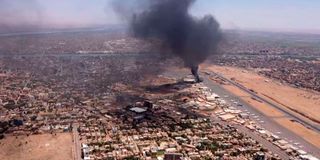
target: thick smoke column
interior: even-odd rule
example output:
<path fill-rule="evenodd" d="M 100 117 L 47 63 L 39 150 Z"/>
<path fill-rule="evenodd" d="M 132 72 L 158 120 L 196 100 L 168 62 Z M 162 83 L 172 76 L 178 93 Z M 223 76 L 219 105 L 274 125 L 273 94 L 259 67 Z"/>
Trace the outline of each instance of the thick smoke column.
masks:
<path fill-rule="evenodd" d="M 198 75 L 198 65 L 205 61 L 208 56 L 215 53 L 218 44 L 222 37 L 218 23 L 210 14 L 201 19 L 197 19 L 189 14 L 189 9 L 196 0 L 151 0 L 148 8 L 138 13 L 134 14 L 131 20 L 131 29 L 134 36 L 141 38 L 157 38 L 161 40 L 165 46 L 169 47 L 174 54 L 180 57 L 184 61 L 186 66 L 191 68 L 192 73 L 195 77 L 197 82 L 201 81 Z"/>

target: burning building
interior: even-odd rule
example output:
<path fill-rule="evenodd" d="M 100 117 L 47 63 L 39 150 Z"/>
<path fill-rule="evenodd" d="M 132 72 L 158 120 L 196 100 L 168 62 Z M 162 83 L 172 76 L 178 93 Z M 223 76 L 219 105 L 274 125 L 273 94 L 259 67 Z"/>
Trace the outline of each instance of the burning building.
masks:
<path fill-rule="evenodd" d="M 207 15 L 202 18 L 198 18 L 193 16 L 188 12 L 195 0 L 148 0 L 144 6 L 148 6 L 146 8 L 134 13 L 130 19 L 130 29 L 133 36 L 146 39 L 160 39 L 164 47 L 169 49 L 171 53 L 181 58 L 184 62 L 186 67 L 189 67 L 197 82 L 201 82 L 198 72 L 198 66 L 208 58 L 211 54 L 215 54 L 218 44 L 222 38 L 222 34 L 220 30 L 220 26 L 213 16 Z M 119 2 L 123 4 L 127 2 Z"/>

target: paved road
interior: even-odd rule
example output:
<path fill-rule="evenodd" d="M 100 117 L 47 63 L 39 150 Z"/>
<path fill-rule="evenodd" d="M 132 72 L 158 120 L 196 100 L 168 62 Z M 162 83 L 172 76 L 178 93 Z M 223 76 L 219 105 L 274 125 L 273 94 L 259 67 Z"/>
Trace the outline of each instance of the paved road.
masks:
<path fill-rule="evenodd" d="M 275 117 L 268 117 L 259 111 L 249 104 L 244 101 L 239 97 L 227 91 L 220 85 L 210 80 L 208 76 L 202 76 L 205 78 L 204 84 L 210 88 L 216 93 L 221 96 L 228 96 L 223 98 L 229 103 L 232 104 L 236 101 L 238 103 L 242 104 L 242 106 L 235 105 L 233 106 L 249 114 L 251 118 L 253 117 L 256 122 L 260 123 L 261 126 L 287 140 L 288 142 L 293 143 L 298 147 L 320 158 L 320 150 L 302 138 L 291 131 L 280 125 L 271 118 Z M 37 55 L 9 55 L 11 56 L 23 56 L 32 57 L 47 56 L 70 57 L 87 57 L 85 56 L 94 57 L 118 57 L 120 58 L 124 56 L 127 57 L 132 57 L 147 58 L 154 57 L 154 55 L 146 54 L 102 54 L 96 53 L 98 54 L 85 54 L 75 55 L 70 54 L 48 55 L 39 54 Z M 77 160 L 81 160 L 81 147 L 79 141 L 79 136 L 75 126 L 73 132 L 74 137 L 76 150 L 75 159 Z M 217 75 L 226 80 L 232 84 L 247 92 L 252 96 L 257 98 L 265 103 L 269 104 L 271 102 L 265 101 L 256 95 L 252 95 L 253 93 L 247 90 L 246 88 L 227 79 L 220 75 Z M 165 73 L 165 74 L 176 78 L 179 77 L 183 77 L 189 73 L 183 72 L 175 73 Z M 254 136 L 257 134 L 253 132 L 248 133 L 259 142 L 261 138 Z M 319 130 L 319 126 L 313 127 L 315 126 L 309 126 L 316 130 Z M 282 108 L 278 107 L 280 106 L 273 106 L 274 104 L 270 104 L 275 108 L 279 108 L 280 112 Z M 297 116 L 293 115 L 292 117 L 300 121 L 299 117 L 295 118 Z M 0 53 L 0 58 L 6 57 L 7 55 L 1 55 Z M 240 127 L 239 130 L 246 131 Z M 290 113 L 286 116 L 291 116 L 292 114 Z M 270 145 L 266 145 L 269 150 Z"/>
<path fill-rule="evenodd" d="M 236 128 L 240 131 L 246 134 L 250 137 L 254 139 L 259 142 L 262 146 L 266 148 L 272 152 L 276 154 L 283 160 L 289 160 L 290 158 L 287 153 L 283 151 L 272 143 L 267 140 L 259 135 L 260 134 L 255 133 L 241 125 L 235 125 Z"/>
<path fill-rule="evenodd" d="M 243 111 L 244 112 L 249 114 L 251 119 L 252 119 L 257 122 L 261 126 L 266 129 L 277 135 L 287 141 L 291 144 L 312 154 L 315 156 L 320 157 L 320 149 L 317 147 L 311 144 L 305 140 L 300 136 L 296 134 L 284 127 L 279 124 L 275 121 L 272 119 L 276 117 L 269 117 L 264 114 L 243 100 L 239 97 L 231 93 L 223 88 L 220 84 L 216 83 L 209 79 L 209 76 L 207 76 L 203 75 L 204 79 L 204 84 L 208 87 L 214 92 L 221 96 L 226 102 L 230 104 L 234 107 Z M 240 105 L 237 104 L 242 104 Z"/>
<path fill-rule="evenodd" d="M 81 155 L 81 145 L 80 143 L 78 130 L 77 130 L 79 126 L 77 125 L 79 124 L 74 124 L 73 127 L 73 132 L 74 148 L 74 160 L 82 160 Z"/>
<path fill-rule="evenodd" d="M 258 134 L 254 132 L 253 132 L 245 127 L 241 125 L 231 125 L 238 129 L 241 133 L 243 133 L 249 137 L 250 137 L 258 142 L 265 148 L 267 148 L 267 149 L 275 154 L 276 154 L 283 160 L 289 160 L 290 158 L 291 157 L 287 155 L 286 152 L 283 151 L 272 143 L 267 140 L 266 139 L 262 137 Z M 230 123 L 222 121 L 219 118 L 215 117 L 210 118 L 215 122 L 217 122 L 226 125 L 230 124 Z"/>
<path fill-rule="evenodd" d="M 315 156 L 320 157 L 320 149 L 315 146 L 311 144 L 302 138 L 286 128 L 282 126 L 273 120 L 274 117 L 269 117 L 265 115 L 250 104 L 241 99 L 242 97 L 237 96 L 224 89 L 220 84 L 216 83 L 210 79 L 208 75 L 200 74 L 204 79 L 204 85 L 208 87 L 215 93 L 221 96 L 227 103 L 240 110 L 244 112 L 249 114 L 251 119 L 252 119 L 266 129 L 278 136 L 287 141 L 291 144 L 301 149 L 302 149 Z M 262 137 L 258 137 L 257 133 L 250 131 L 246 131 L 246 128 L 244 129 L 238 126 L 236 127 L 241 131 L 245 131 L 244 133 L 255 139 L 257 141 L 265 145 L 267 149 L 272 150 L 277 147 L 269 142 L 267 143 L 261 141 Z M 169 71 L 164 73 L 165 76 L 173 77 L 175 78 L 180 77 L 184 77 L 191 73 L 185 72 L 177 72 Z M 279 156 L 284 155 L 276 151 L 275 153 L 279 155 Z M 236 105 L 240 103 L 242 105 Z"/>
<path fill-rule="evenodd" d="M 151 52 L 146 53 L 142 53 L 122 52 L 115 52 L 105 53 L 102 51 L 87 51 L 90 53 L 59 53 L 55 54 L 49 53 L 34 53 L 14 54 L 10 54 L 0 53 L 0 58 L 15 58 L 26 57 L 30 58 L 49 57 L 67 57 L 74 58 L 79 57 L 77 58 L 91 57 L 95 57 L 100 58 L 98 57 L 103 57 L 110 58 L 108 57 L 123 58 L 150 58 L 148 59 L 157 57 L 159 58 L 163 57 L 162 55 L 155 53 L 149 53 Z"/>
<path fill-rule="evenodd" d="M 211 72 L 213 75 L 218 77 L 228 82 L 237 87 L 243 91 L 249 94 L 253 97 L 265 103 L 282 112 L 287 115 L 291 118 L 294 119 L 300 123 L 308 128 L 312 129 L 317 132 L 320 133 L 320 126 L 316 124 L 313 124 L 307 121 L 306 121 L 298 116 L 284 109 L 283 108 L 283 107 L 277 105 L 268 100 L 265 99 L 261 97 L 255 93 L 250 91 L 250 90 L 239 84 L 222 76 L 222 75 L 212 72 Z"/>

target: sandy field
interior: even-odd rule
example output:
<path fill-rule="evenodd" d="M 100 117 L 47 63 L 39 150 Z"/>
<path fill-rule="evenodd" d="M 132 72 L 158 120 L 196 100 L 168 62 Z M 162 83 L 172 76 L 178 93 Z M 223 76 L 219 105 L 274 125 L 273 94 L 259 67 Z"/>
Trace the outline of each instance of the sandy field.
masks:
<path fill-rule="evenodd" d="M 307 141 L 315 146 L 320 147 L 320 141 L 315 141 L 315 139 L 320 139 L 320 134 L 319 134 L 314 131 L 307 128 L 299 123 L 294 122 L 290 121 L 290 118 L 287 118 L 284 114 L 280 112 L 276 109 L 264 103 L 261 103 L 253 99 L 245 92 L 234 86 L 230 85 L 228 85 L 224 86 L 225 89 L 240 97 L 249 104 L 254 107 L 262 113 L 284 127 L 300 136 Z"/>
<path fill-rule="evenodd" d="M 249 89 L 251 89 L 258 93 L 260 97 L 261 96 L 274 102 L 279 104 L 285 108 L 294 110 L 302 113 L 307 116 L 303 116 L 310 121 L 312 121 L 311 119 L 320 120 L 320 95 L 312 91 L 301 89 L 294 88 L 288 85 L 281 84 L 274 80 L 269 79 L 259 75 L 254 72 L 236 68 L 228 67 L 210 66 L 206 66 L 206 70 L 207 69 L 221 74 L 227 78 L 232 79 L 237 82 Z M 224 88 L 238 96 L 242 97 L 243 100 L 250 104 L 258 110 L 274 120 L 281 125 L 302 137 L 307 141 L 315 146 L 320 147 L 320 141 L 315 141 L 316 139 L 320 139 L 320 135 L 314 131 L 307 128 L 298 123 L 290 121 L 290 119 L 285 117 L 283 113 L 267 104 L 259 102 L 251 98 L 249 94 L 232 85 L 223 85 Z M 302 116 L 299 112 L 295 114 Z M 314 123 L 318 122 L 313 121 Z"/>
<path fill-rule="evenodd" d="M 19 136 L 16 138 L 15 136 L 7 137 L 0 141 L 0 159 L 3 160 L 73 160 L 72 153 L 72 146 L 73 144 L 72 139 L 72 135 L 69 133 L 64 133 L 62 134 L 57 134 L 56 136 L 49 134 L 26 136 Z"/>
<path fill-rule="evenodd" d="M 276 81 L 257 74 L 253 71 L 249 71 L 247 70 L 230 67 L 211 66 L 207 68 L 221 74 L 227 78 L 232 79 L 237 82 L 249 89 L 251 89 L 258 93 L 259 96 L 263 97 L 283 106 L 284 107 L 303 116 L 316 123 L 320 123 L 320 93 L 318 92 L 302 89 L 295 88 L 285 84 L 281 84 Z"/>

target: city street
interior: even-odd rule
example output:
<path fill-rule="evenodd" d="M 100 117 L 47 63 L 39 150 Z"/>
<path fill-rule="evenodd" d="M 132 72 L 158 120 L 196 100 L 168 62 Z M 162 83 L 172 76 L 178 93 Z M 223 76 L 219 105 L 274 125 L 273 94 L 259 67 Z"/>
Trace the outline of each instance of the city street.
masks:
<path fill-rule="evenodd" d="M 77 125 L 79 124 L 74 124 L 72 127 L 73 139 L 74 145 L 73 149 L 74 147 L 73 155 L 74 153 L 74 160 L 82 160 L 81 155 L 81 145 L 79 139 L 79 135 L 78 130 L 77 130 L 79 126 Z"/>

